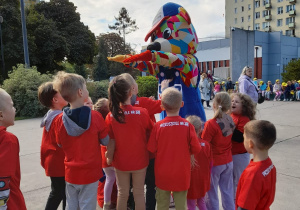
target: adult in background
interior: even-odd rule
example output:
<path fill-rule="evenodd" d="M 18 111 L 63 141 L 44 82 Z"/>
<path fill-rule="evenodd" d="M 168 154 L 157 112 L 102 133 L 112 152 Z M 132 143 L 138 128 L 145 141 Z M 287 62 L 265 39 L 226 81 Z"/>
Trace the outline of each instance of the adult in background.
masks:
<path fill-rule="evenodd" d="M 214 90 L 213 92 L 214 87 L 214 83 L 212 75 L 212 71 L 210 70 L 208 70 L 207 78 L 210 85 L 210 97 L 213 96 L 214 98 Z"/>
<path fill-rule="evenodd" d="M 247 94 L 253 101 L 256 105 L 258 102 L 258 91 L 255 84 L 253 83 L 251 79 L 252 77 L 252 68 L 248 66 L 245 66 L 243 69 L 241 74 L 238 80 L 239 84 L 239 92 L 245 94 Z"/>
<path fill-rule="evenodd" d="M 204 72 L 201 76 L 201 81 L 200 79 L 199 87 L 201 95 L 201 102 L 203 107 L 203 102 L 206 101 L 206 104 L 208 108 L 211 108 L 210 104 L 209 106 L 210 96 L 210 82 L 208 80 L 206 72 L 205 74 Z"/>

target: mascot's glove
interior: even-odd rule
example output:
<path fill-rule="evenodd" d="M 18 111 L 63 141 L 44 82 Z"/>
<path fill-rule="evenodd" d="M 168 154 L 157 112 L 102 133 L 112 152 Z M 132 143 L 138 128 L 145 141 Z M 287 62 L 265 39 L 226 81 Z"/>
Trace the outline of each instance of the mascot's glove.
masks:
<path fill-rule="evenodd" d="M 131 57 L 131 55 L 117 55 L 113 57 L 108 57 L 106 58 L 110 61 L 113 61 L 123 63 L 125 63 L 124 60 Z"/>
<path fill-rule="evenodd" d="M 131 63 L 137 61 L 151 61 L 152 59 L 152 54 L 150 50 L 148 50 L 144 52 L 136 55 L 134 55 L 128 58 L 123 61 L 125 63 Z"/>

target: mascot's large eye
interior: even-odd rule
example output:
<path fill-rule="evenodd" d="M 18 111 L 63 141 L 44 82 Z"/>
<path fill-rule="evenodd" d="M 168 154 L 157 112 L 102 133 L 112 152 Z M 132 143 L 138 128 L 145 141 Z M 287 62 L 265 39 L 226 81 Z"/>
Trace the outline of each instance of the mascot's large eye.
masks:
<path fill-rule="evenodd" d="M 164 39 L 168 39 L 171 35 L 172 34 L 172 30 L 170 28 L 166 28 L 163 33 L 163 37 Z"/>

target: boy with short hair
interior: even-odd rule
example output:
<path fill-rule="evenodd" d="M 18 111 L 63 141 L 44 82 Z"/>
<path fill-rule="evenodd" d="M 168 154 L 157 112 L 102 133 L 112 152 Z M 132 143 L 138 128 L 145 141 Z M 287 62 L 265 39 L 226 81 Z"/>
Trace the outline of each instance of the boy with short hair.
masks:
<path fill-rule="evenodd" d="M 0 88 L 0 152 L 0 203 L 0 209 L 11 209 L 26 210 L 26 207 L 23 195 L 20 189 L 20 183 L 21 175 L 20 170 L 19 149 L 19 142 L 16 136 L 6 131 L 7 127 L 14 125 L 15 111 L 16 111 L 13 105 L 13 102 L 10 96 L 4 89 Z"/>
<path fill-rule="evenodd" d="M 63 201 L 63 208 L 64 210 L 66 205 L 65 186 L 65 177 L 64 158 L 65 156 L 63 150 L 57 145 L 56 140 L 54 126 L 51 126 L 53 121 L 57 118 L 58 115 L 62 113 L 62 109 L 68 104 L 62 97 L 59 92 L 53 89 L 53 82 L 46 82 L 41 85 L 38 89 L 38 98 L 41 104 L 49 109 L 49 110 L 42 120 L 41 125 L 40 125 L 43 129 L 42 141 L 41 146 L 41 165 L 45 170 L 46 176 L 49 176 L 51 180 L 51 191 L 48 198 L 45 210 L 50 210 L 57 209 L 61 201 Z"/>
<path fill-rule="evenodd" d="M 148 150 L 156 155 L 155 170 L 155 183 L 157 187 L 156 193 L 157 207 L 158 210 L 169 209 L 170 193 L 173 192 L 176 209 L 187 209 L 187 200 L 186 202 L 187 191 L 190 185 L 191 167 L 191 162 L 190 155 L 198 153 L 201 150 L 197 135 L 193 126 L 186 120 L 179 116 L 179 109 L 183 106 L 182 95 L 176 88 L 171 87 L 164 90 L 161 100 L 163 110 L 165 110 L 167 114 L 166 118 L 156 123 L 153 129 L 147 146 Z"/>
<path fill-rule="evenodd" d="M 276 128 L 271 122 L 263 120 L 252 120 L 245 125 L 244 130 L 244 145 L 247 151 L 251 154 L 253 154 L 253 158 L 247 167 L 242 174 L 239 181 L 236 194 L 236 208 L 239 210 L 262 209 L 266 210 L 269 209 L 274 200 L 275 195 L 276 181 L 276 169 L 268 155 L 268 151 L 273 145 L 276 139 Z"/>
<path fill-rule="evenodd" d="M 79 75 L 62 72 L 58 72 L 53 82 L 54 87 L 70 105 L 70 107 L 65 108 L 62 113 L 55 122 L 56 136 L 56 141 L 62 148 L 65 154 L 65 173 L 66 187 L 67 209 L 72 210 L 80 208 L 81 209 L 96 209 L 97 192 L 98 180 L 103 176 L 101 168 L 102 161 L 100 143 L 103 145 L 107 145 L 109 138 L 103 117 L 97 112 L 84 105 L 84 103 L 88 97 L 88 91 L 86 87 L 86 83 L 83 77 Z"/>

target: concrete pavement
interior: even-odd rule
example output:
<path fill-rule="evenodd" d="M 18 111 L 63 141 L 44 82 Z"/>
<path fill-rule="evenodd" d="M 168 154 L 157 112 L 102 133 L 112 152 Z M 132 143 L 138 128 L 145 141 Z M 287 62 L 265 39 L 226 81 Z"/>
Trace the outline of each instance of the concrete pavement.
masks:
<path fill-rule="evenodd" d="M 299 156 L 300 148 L 300 102 L 279 102 L 267 101 L 258 106 L 257 118 L 271 121 L 277 127 L 277 139 L 275 144 L 270 151 L 270 156 L 277 170 L 277 186 L 275 200 L 270 210 L 282 210 L 289 209 L 294 210 L 299 209 L 300 203 L 299 195 L 300 185 L 300 160 Z M 42 131 L 39 127 L 41 118 L 36 119 L 32 119 L 16 121 L 14 126 L 7 129 L 19 138 L 20 146 L 20 150 L 21 172 L 22 176 L 21 183 L 21 189 L 24 195 L 28 210 L 40 210 L 44 209 L 46 201 L 50 191 L 50 179 L 46 177 L 43 169 L 40 165 L 40 146 Z M 205 109 L 208 120 L 213 116 L 213 110 Z"/>

